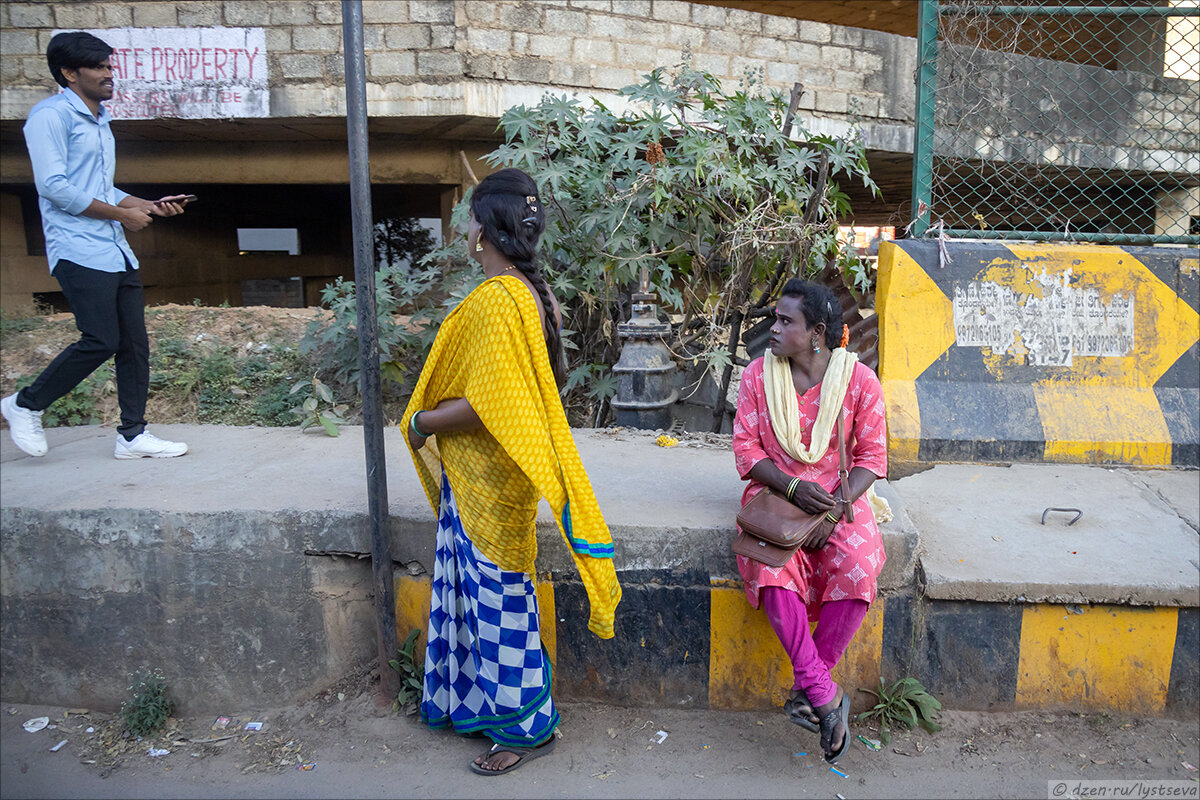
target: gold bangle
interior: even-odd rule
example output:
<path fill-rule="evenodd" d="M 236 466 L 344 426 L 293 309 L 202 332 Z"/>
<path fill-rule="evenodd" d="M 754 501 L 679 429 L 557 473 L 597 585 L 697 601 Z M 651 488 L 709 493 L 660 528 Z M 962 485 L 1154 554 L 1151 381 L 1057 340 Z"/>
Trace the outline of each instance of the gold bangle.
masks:
<path fill-rule="evenodd" d="M 790 501 L 792 500 L 795 491 L 801 480 L 799 477 L 794 477 L 788 486 L 785 492 L 786 499 Z"/>

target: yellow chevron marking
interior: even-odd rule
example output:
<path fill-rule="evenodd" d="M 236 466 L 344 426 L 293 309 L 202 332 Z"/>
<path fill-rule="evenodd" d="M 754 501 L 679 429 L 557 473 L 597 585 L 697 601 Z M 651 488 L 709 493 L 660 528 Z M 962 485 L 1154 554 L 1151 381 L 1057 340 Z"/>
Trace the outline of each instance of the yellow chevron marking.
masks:
<path fill-rule="evenodd" d="M 396 626 L 398 640 L 401 644 L 414 628 L 420 631 L 417 650 L 422 664 L 425 652 L 431 601 L 431 581 L 428 576 L 420 577 L 401 575 L 394 579 Z M 556 666 L 556 610 L 553 585 L 549 580 L 537 580 L 536 585 L 539 613 L 541 639 L 550 656 L 552 668 Z"/>
<path fill-rule="evenodd" d="M 869 609 L 858 631 L 850 643 L 840 662 L 832 670 L 832 678 L 850 694 L 854 711 L 864 711 L 871 706 L 870 696 L 854 690 L 858 688 L 877 689 L 881 673 L 885 599 L 880 595 Z"/>
<path fill-rule="evenodd" d="M 882 242 L 880 249 L 877 299 L 880 324 L 880 380 L 914 381 L 955 342 L 952 303 L 928 275 L 925 268 L 893 242 Z"/>
<path fill-rule="evenodd" d="M 1063 706 L 1111 709 L 1153 716 L 1165 707 L 1177 627 L 1177 609 L 1165 607 L 1083 606 L 1081 614 L 1072 614 L 1060 605 L 1033 605 L 1023 609 L 1016 704 L 1025 707 L 1059 707 Z"/>
<path fill-rule="evenodd" d="M 763 611 L 754 609 L 748 604 L 743 589 L 714 585 L 710 589 L 709 708 L 734 709 L 781 707 L 794 683 L 794 668 Z M 865 702 L 865 695 L 853 692 L 857 687 L 876 688 L 880 677 L 884 612 L 884 601 L 881 596 L 870 608 L 860 628 L 832 673 L 833 679 L 851 694 L 852 704 L 857 708 Z"/>
<path fill-rule="evenodd" d="M 1076 356 L 1068 373 L 1060 380 L 1065 383 L 1150 388 L 1200 337 L 1200 315 L 1140 261 L 1122 248 L 1036 245 L 1008 245 L 1014 262 L 997 262 L 980 276 L 980 280 L 993 280 L 1023 293 L 1041 296 L 1042 288 L 1034 279 L 1038 273 L 1060 274 L 1071 269 L 1073 285 L 1081 289 L 1095 289 L 1109 296 L 1133 296 L 1135 313 L 1134 350 L 1124 357 Z"/>
<path fill-rule="evenodd" d="M 890 465 L 898 465 L 904 462 L 914 462 L 918 460 L 921 433 L 920 410 L 914 380 L 881 380 L 884 397 L 886 412 L 888 456 Z"/>
<path fill-rule="evenodd" d="M 787 698 L 794 681 L 791 663 L 763 612 L 750 607 L 742 588 L 710 587 L 710 610 L 709 707 L 713 709 L 732 709 L 780 707 Z"/>
<path fill-rule="evenodd" d="M 419 663 L 423 663 L 427 638 L 431 599 L 431 580 L 428 576 L 420 577 L 401 575 L 394 578 L 396 628 L 398 643 L 402 644 L 413 628 L 420 631 L 416 650 L 419 654 Z"/>
<path fill-rule="evenodd" d="M 1118 386 L 1098 386 L 1063 383 L 1034 384 L 1033 391 L 1045 437 L 1044 458 L 1048 461 L 1071 463 L 1096 463 L 1111 462 L 1146 465 L 1171 464 L 1172 439 L 1157 397 L 1152 388 L 1130 388 Z"/>
<path fill-rule="evenodd" d="M 541 641 L 548 653 L 553 671 L 557 666 L 557 637 L 557 624 L 556 608 L 553 584 L 548 580 L 537 580 L 536 585 L 536 591 L 538 603 L 540 633 Z"/>

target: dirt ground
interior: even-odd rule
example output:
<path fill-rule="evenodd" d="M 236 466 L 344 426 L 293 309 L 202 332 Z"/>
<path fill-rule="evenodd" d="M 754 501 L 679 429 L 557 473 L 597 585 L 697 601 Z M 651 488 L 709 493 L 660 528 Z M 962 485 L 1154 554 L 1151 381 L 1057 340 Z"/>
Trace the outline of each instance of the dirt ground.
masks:
<path fill-rule="evenodd" d="M 555 752 L 489 783 L 468 771 L 467 762 L 486 747 L 482 741 L 429 730 L 413 716 L 395 712 L 378 697 L 376 678 L 365 668 L 303 704 L 271 710 L 212 709 L 208 714 L 173 719 L 164 734 L 149 740 L 124 739 L 117 714 L 4 703 L 0 715 L 0 795 L 5 797 L 650 797 L 1046 797 L 1055 785 L 1067 785 L 1058 796 L 1070 797 L 1080 780 L 1178 780 L 1196 796 L 1200 743 L 1197 721 L 1038 711 L 1011 713 L 943 712 L 941 733 L 900 732 L 878 753 L 856 740 L 834 774 L 821 760 L 818 738 L 789 723 L 781 712 L 726 712 L 699 710 L 625 708 L 575 703 L 559 704 L 563 721 Z M 57 727 L 26 734 L 21 723 L 45 715 Z M 878 740 L 878 732 L 854 722 L 853 733 Z M 260 732 L 245 731 L 246 722 L 262 722 Z M 215 726 L 218 715 L 231 718 L 224 727 Z M 151 747 L 171 752 L 150 757 Z"/>

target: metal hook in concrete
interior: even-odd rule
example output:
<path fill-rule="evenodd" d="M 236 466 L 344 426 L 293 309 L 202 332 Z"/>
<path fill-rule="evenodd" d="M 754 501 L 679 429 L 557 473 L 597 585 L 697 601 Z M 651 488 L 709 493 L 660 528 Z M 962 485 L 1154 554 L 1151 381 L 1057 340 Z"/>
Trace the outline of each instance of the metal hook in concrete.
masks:
<path fill-rule="evenodd" d="M 1041 524 L 1045 525 L 1047 516 L 1051 511 L 1062 512 L 1074 512 L 1075 516 L 1067 523 L 1068 526 L 1076 523 L 1082 516 L 1082 510 L 1075 508 L 1067 508 L 1052 507 L 1044 509 L 1041 519 Z"/>

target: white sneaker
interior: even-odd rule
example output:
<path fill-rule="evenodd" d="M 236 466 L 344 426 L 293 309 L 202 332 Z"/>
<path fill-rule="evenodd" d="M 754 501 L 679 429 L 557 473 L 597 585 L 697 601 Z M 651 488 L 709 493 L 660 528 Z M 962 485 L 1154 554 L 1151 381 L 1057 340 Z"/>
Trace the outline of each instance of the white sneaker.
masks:
<path fill-rule="evenodd" d="M 42 411 L 33 411 L 20 406 L 16 402 L 17 395 L 13 394 L 0 400 L 0 411 L 8 423 L 11 437 L 16 446 L 29 455 L 36 457 L 44 456 L 49 451 L 42 425 Z"/>
<path fill-rule="evenodd" d="M 185 443 L 163 440 L 153 435 L 147 429 L 131 440 L 126 440 L 123 435 L 118 434 L 114 453 L 115 459 L 158 458 L 170 458 L 184 455 L 189 450 Z"/>

